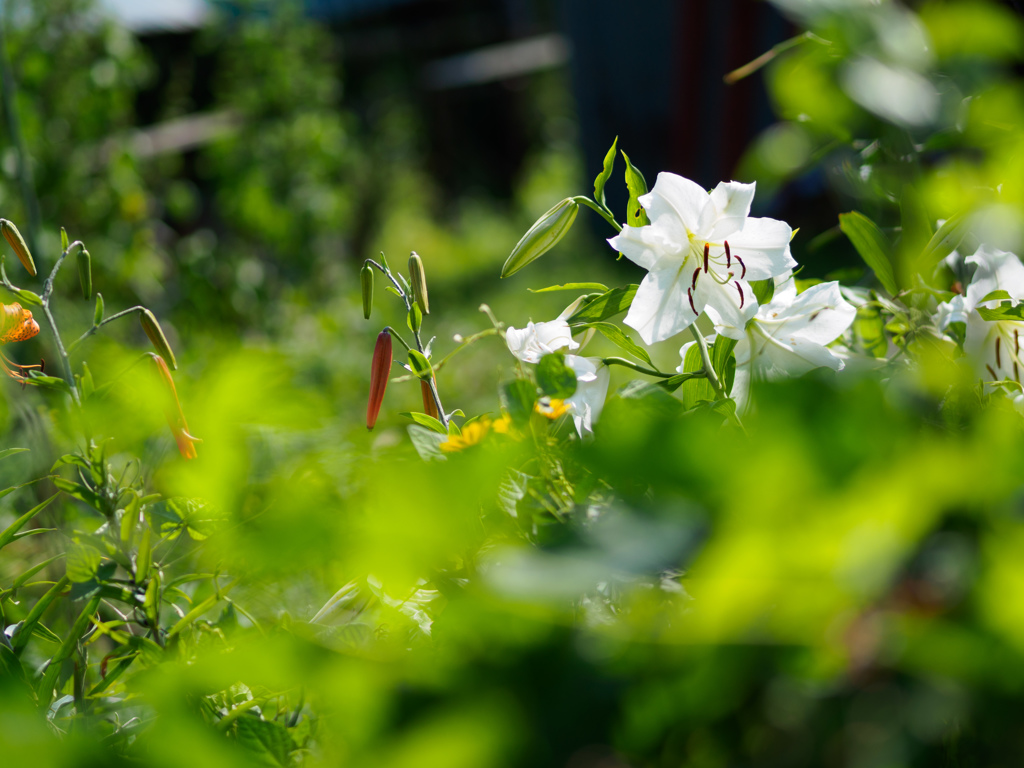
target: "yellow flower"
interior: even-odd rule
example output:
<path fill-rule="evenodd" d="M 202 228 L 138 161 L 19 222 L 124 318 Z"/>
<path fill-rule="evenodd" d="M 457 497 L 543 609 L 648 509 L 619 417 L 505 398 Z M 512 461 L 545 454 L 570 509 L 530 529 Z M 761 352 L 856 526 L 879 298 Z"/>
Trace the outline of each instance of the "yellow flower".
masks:
<path fill-rule="evenodd" d="M 509 434 L 512 429 L 512 422 L 511 418 L 508 414 L 504 414 L 492 424 L 492 429 L 495 433 L 504 434 Z"/>
<path fill-rule="evenodd" d="M 461 434 L 451 434 L 445 441 L 440 444 L 440 449 L 447 453 L 459 452 L 482 441 L 491 428 L 492 424 L 491 420 L 487 418 L 481 418 L 462 428 Z"/>
<path fill-rule="evenodd" d="M 539 400 L 534 409 L 539 413 L 551 420 L 559 418 L 570 410 L 570 406 L 561 399 L 550 399 L 547 405 L 543 405 Z"/>

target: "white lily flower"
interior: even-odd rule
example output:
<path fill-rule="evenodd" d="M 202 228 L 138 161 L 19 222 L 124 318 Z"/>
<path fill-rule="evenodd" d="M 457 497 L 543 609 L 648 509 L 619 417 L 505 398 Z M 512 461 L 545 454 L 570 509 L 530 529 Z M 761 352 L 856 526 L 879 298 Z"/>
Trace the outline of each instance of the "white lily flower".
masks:
<path fill-rule="evenodd" d="M 565 318 L 560 317 L 551 321 L 538 323 L 528 322 L 525 329 L 508 328 L 506 332 L 506 342 L 513 355 L 523 362 L 535 364 L 545 355 L 563 348 L 571 350 L 579 348 L 579 343 L 573 340 L 571 331 Z"/>
<path fill-rule="evenodd" d="M 747 281 L 768 279 L 782 274 L 796 265 L 788 247 L 793 232 L 787 223 L 771 219 L 748 217 L 756 185 L 722 181 L 710 194 L 692 181 L 671 173 L 660 173 L 652 191 L 638 199 L 652 223 L 642 228 L 624 226 L 621 233 L 607 242 L 648 272 L 637 291 L 624 323 L 636 329 L 647 345 L 668 338 L 689 327 L 708 306 L 729 323 L 726 335 L 742 339 L 745 323 L 757 312 L 757 303 Z"/>
<path fill-rule="evenodd" d="M 995 291 L 1005 291 L 1016 303 L 1024 299 L 1024 265 L 1015 254 L 981 246 L 976 253 L 964 260 L 966 264 L 975 266 L 975 271 L 964 293 L 937 307 L 937 319 L 940 329 L 945 330 L 952 322 L 966 322 L 964 349 L 993 381 L 1013 380 L 1019 383 L 1024 372 L 1024 360 L 1021 356 L 1021 343 L 1024 338 L 1024 321 L 1011 320 L 985 321 L 976 310 L 980 307 L 995 307 L 1000 300 L 982 301 L 986 296 Z"/>
<path fill-rule="evenodd" d="M 605 402 L 610 380 L 610 374 L 607 366 L 603 365 L 600 358 L 566 355 L 565 364 L 576 373 L 577 379 L 577 389 L 572 396 L 563 401 L 571 409 L 573 421 L 580 437 L 593 432 L 593 425 L 599 417 Z"/>
<path fill-rule="evenodd" d="M 842 297 L 838 282 L 821 283 L 798 294 L 792 276 L 776 279 L 777 286 L 771 302 L 758 308 L 756 316 L 742 328 L 730 327 L 727 321 L 708 311 L 719 333 L 733 339 L 737 330 L 743 333 L 735 348 L 736 372 L 731 395 L 741 408 L 746 405 L 752 380 L 774 380 L 801 375 L 815 368 L 826 367 L 839 372 L 844 366 L 843 358 L 825 345 L 840 337 L 852 324 L 856 316 L 856 309 Z M 685 358 L 685 345 L 680 354 Z"/>

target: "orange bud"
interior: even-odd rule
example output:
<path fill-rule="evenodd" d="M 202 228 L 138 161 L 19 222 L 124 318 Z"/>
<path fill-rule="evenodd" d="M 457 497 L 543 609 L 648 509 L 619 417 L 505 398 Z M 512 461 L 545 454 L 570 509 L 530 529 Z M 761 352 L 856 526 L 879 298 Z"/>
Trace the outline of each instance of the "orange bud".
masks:
<path fill-rule="evenodd" d="M 428 415 L 436 419 L 438 418 L 438 413 L 430 386 L 426 381 L 420 380 L 423 403 L 423 412 Z"/>
<path fill-rule="evenodd" d="M 186 459 L 197 459 L 197 454 L 194 443 L 202 441 L 189 434 L 188 427 L 177 396 L 175 386 L 169 368 L 162 357 L 153 353 L 148 353 L 153 362 L 158 377 L 163 383 L 169 396 L 165 403 L 165 414 L 182 456 Z"/>
<path fill-rule="evenodd" d="M 386 328 L 378 336 L 372 359 L 371 370 L 370 391 L 367 412 L 367 429 L 372 430 L 375 426 L 385 393 L 392 363 L 392 340 L 389 332 Z"/>

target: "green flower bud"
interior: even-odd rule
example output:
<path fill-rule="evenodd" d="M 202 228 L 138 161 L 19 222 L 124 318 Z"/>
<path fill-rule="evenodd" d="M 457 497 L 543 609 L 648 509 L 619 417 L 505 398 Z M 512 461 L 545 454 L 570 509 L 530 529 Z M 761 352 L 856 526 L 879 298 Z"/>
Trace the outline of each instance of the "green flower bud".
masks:
<path fill-rule="evenodd" d="M 32 276 L 36 276 L 37 272 L 33 259 L 25 241 L 16 226 L 11 222 L 5 219 L 0 219 L 0 230 L 5 238 L 28 273 Z"/>
<path fill-rule="evenodd" d="M 88 300 L 92 295 L 91 257 L 88 251 L 83 248 L 77 255 L 77 261 L 81 285 L 84 298 Z"/>
<path fill-rule="evenodd" d="M 501 274 L 502 278 L 510 276 L 544 254 L 560 241 L 571 227 L 578 213 L 579 205 L 570 197 L 557 204 L 537 220 L 517 244 L 503 266 Z"/>
<path fill-rule="evenodd" d="M 374 279 L 373 269 L 368 262 L 365 261 L 360 271 L 360 278 L 364 319 L 369 319 L 371 315 L 373 299 Z"/>
<path fill-rule="evenodd" d="M 415 252 L 411 252 L 408 265 L 412 284 L 414 298 L 424 314 L 429 314 L 429 302 L 424 268 L 421 257 Z"/>
<path fill-rule="evenodd" d="M 140 321 L 143 329 L 160 356 L 164 359 L 171 370 L 177 370 L 176 358 L 157 320 L 151 311 L 147 309 L 143 309 L 140 313 Z"/>
<path fill-rule="evenodd" d="M 105 308 L 102 294 L 98 293 L 96 295 L 96 300 L 94 312 L 94 326 L 98 326 L 103 321 Z"/>

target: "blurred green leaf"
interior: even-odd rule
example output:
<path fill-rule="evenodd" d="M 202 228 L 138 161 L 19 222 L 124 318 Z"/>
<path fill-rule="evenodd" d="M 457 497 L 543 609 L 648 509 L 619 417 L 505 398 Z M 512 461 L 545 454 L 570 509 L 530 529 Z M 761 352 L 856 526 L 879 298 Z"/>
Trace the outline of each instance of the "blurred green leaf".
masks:
<path fill-rule="evenodd" d="M 568 319 L 568 324 L 587 323 L 605 320 L 627 310 L 631 304 L 639 285 L 632 284 L 622 288 L 612 289 L 597 297 L 585 303 L 574 312 Z"/>
<path fill-rule="evenodd" d="M 606 207 L 605 192 L 605 187 L 612 174 L 616 157 L 616 150 L 618 137 L 616 136 L 610 148 L 604 158 L 602 172 L 595 178 L 594 187 L 594 200 L 602 206 Z"/>
<path fill-rule="evenodd" d="M 892 247 L 884 234 L 868 217 L 857 211 L 839 215 L 840 227 L 850 240 L 863 260 L 875 273 L 883 287 L 892 295 L 896 295 L 898 291 L 894 270 Z"/>
<path fill-rule="evenodd" d="M 622 154 L 626 164 L 625 179 L 629 195 L 627 207 L 627 218 L 626 223 L 631 226 L 640 227 L 648 225 L 650 221 L 638 198 L 646 194 L 648 190 L 646 182 L 641 172 L 633 166 L 627 154 L 623 150 Z"/>
<path fill-rule="evenodd" d="M 567 399 L 575 393 L 577 388 L 577 380 L 575 372 L 565 364 L 565 355 L 557 352 L 544 355 L 540 360 L 536 369 L 537 383 L 542 392 L 547 396 L 560 399 Z"/>

